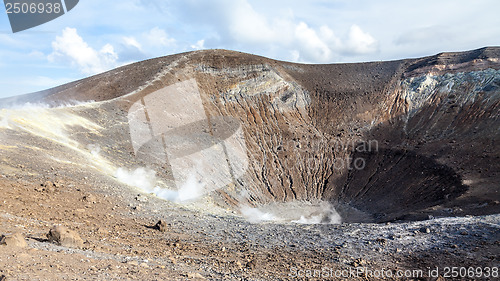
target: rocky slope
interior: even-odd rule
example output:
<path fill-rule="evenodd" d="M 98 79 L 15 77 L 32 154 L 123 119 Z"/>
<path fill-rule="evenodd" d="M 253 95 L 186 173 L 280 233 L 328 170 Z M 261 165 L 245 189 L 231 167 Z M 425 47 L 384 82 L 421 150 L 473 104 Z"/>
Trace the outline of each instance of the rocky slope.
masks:
<path fill-rule="evenodd" d="M 0 187 L 5 198 L 0 203 L 0 226 L 5 232 L 22 231 L 29 239 L 29 247 L 43 251 L 19 255 L 14 251 L 0 256 L 11 274 L 17 262 L 32 262 L 45 253 L 70 278 L 83 272 L 93 277 L 150 279 L 150 268 L 161 268 L 161 278 L 191 279 L 194 271 L 213 279 L 259 278 L 288 279 L 291 266 L 307 268 L 358 266 L 405 268 L 459 264 L 474 266 L 498 266 L 498 233 L 500 153 L 497 148 L 500 135 L 500 48 L 493 47 L 460 53 L 445 53 L 426 58 L 354 64 L 309 65 L 288 63 L 236 52 L 215 50 L 186 53 L 144 61 L 45 91 L 0 101 Z M 83 251 L 50 246 L 43 237 L 52 224 L 70 224 L 69 217 L 85 242 Z M 42 276 L 34 273 L 48 264 L 22 268 L 22 280 L 37 277 L 48 280 L 57 270 Z M 96 270 L 89 272 L 85 266 L 60 264 L 59 259 L 79 260 L 84 254 Z M 160 217 L 170 223 L 170 231 L 160 235 L 152 227 Z M 305 226 L 301 223 L 337 223 L 341 221 L 347 224 Z M 395 225 L 376 225 L 371 222 L 401 222 Z M 280 224 L 253 224 L 271 220 Z M 143 269 L 132 269 L 145 260 Z M 75 275 L 68 274 L 72 266 L 76 268 Z M 106 268 L 112 268 L 116 274 L 111 276 Z"/>
<path fill-rule="evenodd" d="M 80 147 L 95 144 L 108 148 L 104 158 L 116 167 L 148 167 L 164 180 L 166 189 L 180 188 L 192 174 L 187 171 L 195 159 L 186 159 L 188 153 L 196 156 L 203 172 L 197 174 L 206 192 L 219 204 L 233 207 L 245 204 L 256 206 L 277 202 L 304 201 L 315 202 L 319 200 L 335 203 L 346 220 L 390 221 L 396 219 L 421 219 L 429 215 L 438 216 L 497 213 L 500 209 L 498 188 L 500 164 L 497 146 L 499 139 L 500 64 L 498 48 L 484 48 L 464 53 L 446 53 L 421 59 L 355 64 L 305 65 L 282 62 L 240 53 L 219 50 L 188 53 L 145 61 L 42 92 L 3 101 L 4 105 L 23 102 L 57 104 L 68 102 L 95 102 L 68 110 L 72 116 L 85 118 L 92 137 L 78 139 Z M 214 161 L 229 161 L 229 170 L 208 171 Z M 212 151 L 219 144 L 225 147 L 225 156 Z M 148 121 L 153 128 L 151 137 L 144 139 L 141 135 L 148 131 Z M 131 114 L 144 108 L 147 114 L 141 117 Z M 209 151 L 204 155 L 195 154 L 204 149 Z M 202 179 L 217 173 L 213 180 Z M 349 215 L 358 212 L 365 214 L 359 217 Z M 222 123 L 218 133 L 213 127 Z M 4 119 L 8 119 L 8 111 L 4 110 Z M 169 118 L 163 111 L 173 112 Z M 178 127 L 177 131 L 165 132 Z"/>

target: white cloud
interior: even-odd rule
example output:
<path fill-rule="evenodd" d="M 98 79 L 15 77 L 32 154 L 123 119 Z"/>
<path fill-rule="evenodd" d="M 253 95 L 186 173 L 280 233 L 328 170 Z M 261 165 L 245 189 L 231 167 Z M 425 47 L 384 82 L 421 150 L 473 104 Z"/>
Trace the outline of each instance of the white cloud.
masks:
<path fill-rule="evenodd" d="M 49 61 L 66 60 L 72 64 L 77 66 L 82 73 L 89 75 L 103 72 L 117 66 L 118 56 L 114 50 L 113 46 L 109 44 L 104 45 L 99 51 L 95 50 L 86 43 L 81 36 L 79 36 L 76 29 L 67 27 L 63 31 L 61 36 L 57 36 L 55 40 L 52 43 L 53 52 L 48 57 Z"/>
<path fill-rule="evenodd" d="M 158 27 L 154 27 L 145 34 L 145 38 L 148 42 L 149 45 L 153 47 L 155 46 L 159 46 L 168 47 L 173 45 L 177 42 L 174 38 L 170 38 L 167 34 L 166 31 Z"/>
<path fill-rule="evenodd" d="M 196 1 L 191 1 L 190 11 L 194 13 L 194 24 L 214 27 L 217 35 L 207 42 L 220 48 L 220 44 L 246 50 L 259 50 L 270 55 L 274 53 L 282 59 L 304 62 L 323 63 L 336 61 L 340 57 L 347 57 L 371 54 L 378 51 L 378 42 L 372 35 L 361 29 L 358 25 L 352 24 L 350 28 L 341 33 L 346 35 L 342 37 L 336 36 L 331 27 L 325 24 L 319 27 L 312 26 L 305 21 L 296 19 L 292 10 L 282 13 L 266 14 L 258 11 L 246 0 L 235 0 L 230 2 L 224 1 L 216 1 L 210 4 L 201 4 Z M 289 54 L 284 59 L 283 54 Z"/>
<path fill-rule="evenodd" d="M 138 42 L 137 41 L 134 37 L 130 36 L 131 37 L 125 36 L 123 39 L 126 45 L 129 46 L 133 47 L 139 50 L 142 50 L 142 45 Z"/>
<path fill-rule="evenodd" d="M 328 38 L 320 38 L 315 30 L 307 26 L 307 23 L 301 22 L 295 27 L 295 39 L 301 48 L 298 54 L 299 59 L 303 59 L 311 61 L 322 62 L 329 61 L 332 57 L 332 51 L 331 46 L 328 45 L 325 39 L 330 39 Z"/>
<path fill-rule="evenodd" d="M 356 25 L 352 25 L 349 32 L 345 47 L 347 48 L 346 52 L 354 54 L 368 54 L 375 53 L 378 49 L 378 42 L 368 33 L 363 31 L 360 27 Z"/>
<path fill-rule="evenodd" d="M 200 50 L 205 48 L 204 46 L 205 40 L 200 40 L 195 43 L 197 44 L 191 45 L 192 50 L 193 49 L 196 50 Z"/>
<path fill-rule="evenodd" d="M 232 2 L 231 9 L 226 9 L 225 11 L 230 23 L 228 26 L 231 36 L 243 43 L 264 43 L 272 39 L 277 35 L 276 33 L 269 24 L 264 16 L 256 12 L 250 4 L 245 0 L 241 0 Z"/>
<path fill-rule="evenodd" d="M 3 73 L 0 97 L 17 94 L 40 89 L 33 85 L 21 83 L 33 77 L 39 76 L 84 78 L 82 73 L 93 73 L 125 63 L 191 50 L 200 47 L 196 42 L 203 39 L 203 48 L 223 48 L 247 52 L 277 59 L 316 63 L 321 62 L 355 62 L 427 56 L 441 52 L 469 50 L 486 46 L 500 46 L 500 19 L 497 15 L 500 1 L 494 0 L 461 1 L 458 6 L 454 0 L 421 0 L 417 6 L 407 1 L 375 1 L 275 0 L 215 0 L 211 1 L 189 0 L 182 1 L 164 0 L 123 0 L 119 4 L 98 0 L 84 0 L 62 20 L 55 20 L 29 31 L 16 34 L 0 33 L 0 66 Z M 74 54 L 66 50 L 63 43 L 61 32 L 66 26 L 74 26 L 85 40 L 80 38 L 80 49 L 85 52 Z M 0 21 L 0 28 L 5 31 L 11 30 L 8 21 Z M 101 48 L 106 43 L 110 43 L 114 49 L 108 48 L 102 55 Z M 138 44 L 126 42 L 123 37 L 133 38 Z M 47 63 L 47 54 L 52 59 L 60 63 Z M 52 32 L 62 38 L 57 40 Z"/>

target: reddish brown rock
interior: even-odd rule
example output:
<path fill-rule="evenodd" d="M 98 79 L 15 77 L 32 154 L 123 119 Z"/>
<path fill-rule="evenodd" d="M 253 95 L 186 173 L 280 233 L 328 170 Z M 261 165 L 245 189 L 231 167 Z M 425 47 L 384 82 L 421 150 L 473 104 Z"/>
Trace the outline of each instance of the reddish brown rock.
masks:
<path fill-rule="evenodd" d="M 75 231 L 71 230 L 64 226 L 59 225 L 52 228 L 47 235 L 48 241 L 61 246 L 73 248 L 79 248 L 83 247 L 83 241 L 79 235 Z"/>
<path fill-rule="evenodd" d="M 27 243 L 24 237 L 21 233 L 16 233 L 12 234 L 2 235 L 0 238 L 0 245 L 4 246 L 13 247 L 18 247 L 22 248 L 27 247 Z"/>

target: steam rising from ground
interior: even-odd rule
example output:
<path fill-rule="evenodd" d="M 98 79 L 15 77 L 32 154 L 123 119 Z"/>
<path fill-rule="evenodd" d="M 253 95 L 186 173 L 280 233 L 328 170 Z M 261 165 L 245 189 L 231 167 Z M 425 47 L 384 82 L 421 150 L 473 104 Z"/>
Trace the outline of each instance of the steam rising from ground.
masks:
<path fill-rule="evenodd" d="M 0 128 L 8 128 L 9 126 L 7 117 L 0 117 Z"/>
<path fill-rule="evenodd" d="M 87 131 L 99 134 L 103 128 L 98 124 L 80 115 L 79 110 L 73 107 L 82 106 L 88 108 L 92 106 L 91 103 L 78 103 L 51 105 L 47 104 L 35 104 L 29 103 L 14 105 L 0 109 L 0 129 L 13 130 L 19 132 L 27 133 L 37 137 L 42 138 L 70 149 L 76 153 L 70 156 L 74 162 L 73 164 L 92 167 L 107 174 L 112 174 L 115 170 L 111 162 L 107 159 L 99 155 L 101 149 L 96 145 L 91 145 L 85 149 L 81 143 L 73 138 L 73 127 L 78 127 Z M 72 163 L 67 159 L 61 159 L 52 155 L 51 150 L 46 151 L 48 157 L 63 163 Z M 80 160 L 73 160 L 78 156 L 84 158 Z M 16 146 L 26 146 L 22 142 Z"/>
<path fill-rule="evenodd" d="M 244 205 L 246 206 L 242 206 L 240 210 L 242 215 L 250 222 L 253 223 L 258 223 L 266 221 L 276 221 L 280 219 L 273 214 L 262 210 L 258 208 L 254 208 Z"/>
<path fill-rule="evenodd" d="M 195 178 L 194 174 L 190 175 L 184 183 L 176 190 L 169 189 L 158 186 L 157 184 L 156 171 L 141 167 L 134 170 L 128 170 L 124 168 L 118 168 L 114 176 L 121 182 L 138 188 L 145 192 L 154 194 L 160 198 L 170 201 L 179 203 L 183 202 L 192 201 L 200 198 L 205 194 L 204 185 Z"/>
<path fill-rule="evenodd" d="M 38 109 L 61 108 L 66 108 L 70 107 L 83 106 L 91 104 L 96 102 L 93 100 L 90 100 L 86 101 L 72 101 L 54 102 L 50 104 L 48 103 L 43 103 L 39 102 L 35 103 L 28 102 L 24 103 L 14 103 L 16 102 L 11 103 L 6 106 L 1 106 L 0 109 L 8 109 L 21 110 Z"/>
<path fill-rule="evenodd" d="M 74 111 L 68 107 L 84 105 L 88 103 L 76 103 L 60 105 L 38 104 L 26 104 L 0 109 L 0 128 L 9 129 L 19 129 L 64 145 L 88 158 L 93 164 L 97 168 L 115 176 L 118 181 L 138 188 L 145 192 L 154 194 L 160 198 L 179 203 L 197 200 L 204 196 L 211 190 L 203 180 L 209 175 L 205 172 L 200 178 L 198 168 L 187 174 L 182 183 L 177 182 L 177 189 L 165 188 L 166 184 L 156 178 L 156 171 L 141 167 L 130 170 L 123 168 L 115 169 L 112 164 L 100 156 L 102 150 L 98 144 L 88 144 L 85 149 L 81 149 L 81 144 L 73 139 L 68 129 L 72 126 L 79 126 L 91 131 L 98 131 L 102 129 L 99 125 L 80 116 Z M 265 221 L 290 222 L 310 224 L 325 223 L 340 223 L 341 219 L 335 209 L 328 203 L 321 203 L 313 204 L 305 202 L 292 202 L 290 203 L 273 204 L 254 208 L 243 204 L 240 210 L 243 216 L 253 223 L 257 223 Z"/>
<path fill-rule="evenodd" d="M 118 168 L 115 174 L 115 176 L 119 181 L 124 183 L 138 188 L 143 190 L 147 192 L 152 192 L 154 188 L 156 181 L 156 172 L 152 170 L 146 169 L 141 167 L 134 170 L 130 171 L 124 168 Z"/>
<path fill-rule="evenodd" d="M 299 201 L 284 203 L 275 203 L 255 208 L 247 205 L 243 205 L 239 208 L 241 213 L 250 223 L 257 223 L 269 221 L 283 223 L 290 222 L 304 224 L 336 224 L 341 223 L 342 219 L 333 206 L 327 202 L 318 202 L 314 203 Z M 141 167 L 133 170 L 129 170 L 124 168 L 117 168 L 115 175 L 116 179 L 124 183 L 138 188 L 145 192 L 154 194 L 160 198 L 173 202 L 180 203 L 188 202 L 198 200 L 206 194 L 205 186 L 201 181 L 197 180 L 194 174 L 189 175 L 186 181 L 176 190 L 160 187 L 154 170 Z"/>
<path fill-rule="evenodd" d="M 243 216 L 249 221 L 253 223 L 257 223 L 267 221 L 286 222 L 290 222 L 304 224 L 336 224 L 341 223 L 342 219 L 335 209 L 330 203 L 326 202 L 311 203 L 309 202 L 295 201 L 297 202 L 279 203 L 275 203 L 255 208 L 250 207 L 246 205 L 243 205 L 240 210 Z"/>

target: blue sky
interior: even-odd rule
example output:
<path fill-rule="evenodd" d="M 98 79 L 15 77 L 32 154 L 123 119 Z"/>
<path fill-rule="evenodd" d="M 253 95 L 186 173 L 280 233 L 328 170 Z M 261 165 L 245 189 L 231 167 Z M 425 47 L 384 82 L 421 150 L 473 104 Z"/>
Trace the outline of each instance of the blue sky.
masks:
<path fill-rule="evenodd" d="M 219 48 L 242 51 L 282 60 L 307 63 L 325 63 L 387 60 L 430 55 L 445 51 L 458 51 L 500 45 L 500 0 L 454 1 L 423 0 L 419 1 L 317 0 L 288 0 L 284 1 L 258 0 L 124 0 L 117 1 L 80 0 L 79 4 L 69 13 L 50 22 L 28 30 L 12 34 L 4 7 L 0 8 L 0 98 L 41 90 L 95 74 L 129 63 L 155 57 L 193 50 Z"/>

